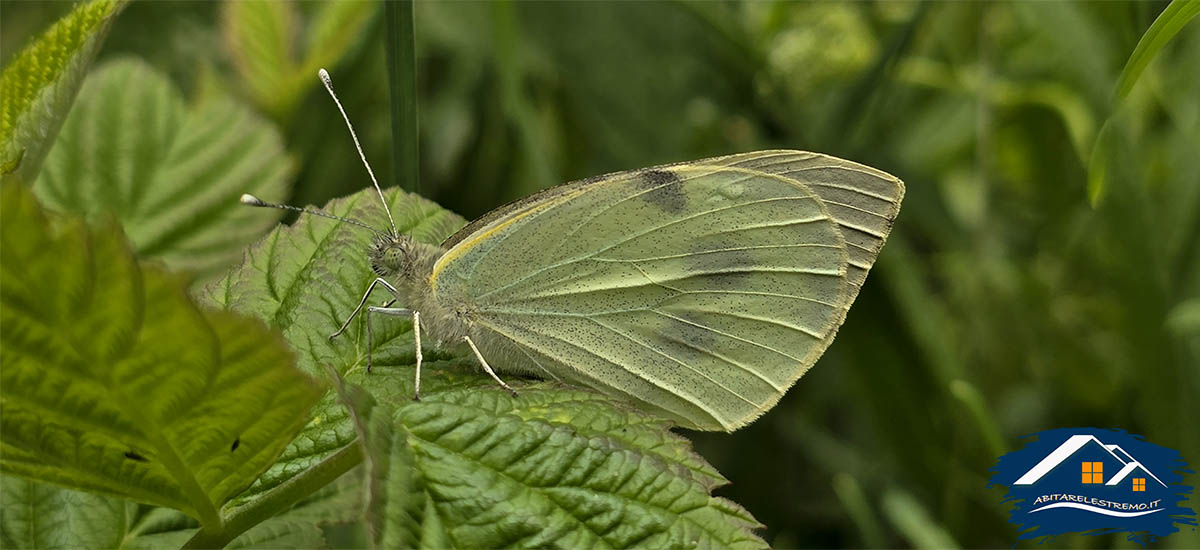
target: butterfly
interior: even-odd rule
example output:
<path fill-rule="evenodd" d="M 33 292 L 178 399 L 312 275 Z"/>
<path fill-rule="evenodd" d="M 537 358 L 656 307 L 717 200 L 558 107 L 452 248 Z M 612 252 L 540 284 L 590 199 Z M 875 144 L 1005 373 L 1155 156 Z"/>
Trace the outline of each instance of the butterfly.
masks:
<path fill-rule="evenodd" d="M 769 410 L 830 345 L 889 234 L 904 194 L 904 183 L 885 172 L 828 155 L 794 150 L 767 150 L 613 173 L 557 186 L 493 210 L 437 246 L 416 242 L 395 230 L 378 230 L 355 220 L 342 219 L 377 233 L 366 257 L 377 276 L 335 337 L 360 313 L 412 317 L 417 355 L 415 397 L 420 397 L 421 332 L 436 334 L 440 341 L 469 348 L 485 371 L 504 388 L 515 393 L 497 373 L 514 373 L 585 386 L 669 418 L 685 429 L 735 431 Z M 268 203 L 247 194 L 245 204 L 293 209 L 336 218 L 321 212 Z M 387 290 L 391 299 L 382 306 L 365 306 L 375 289 Z"/>

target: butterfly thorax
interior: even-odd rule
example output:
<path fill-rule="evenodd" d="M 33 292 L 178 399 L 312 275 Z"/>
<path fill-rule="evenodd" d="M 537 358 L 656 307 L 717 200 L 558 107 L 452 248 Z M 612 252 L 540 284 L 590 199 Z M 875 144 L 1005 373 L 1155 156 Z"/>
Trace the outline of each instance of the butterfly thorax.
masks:
<path fill-rule="evenodd" d="M 457 342 L 470 331 L 469 311 L 459 305 L 442 303 L 434 293 L 430 281 L 434 265 L 444 252 L 443 248 L 414 241 L 408 236 L 381 236 L 374 241 L 369 253 L 370 263 L 373 271 L 393 284 L 402 295 L 397 305 L 420 312 L 423 328 L 439 342 Z"/>

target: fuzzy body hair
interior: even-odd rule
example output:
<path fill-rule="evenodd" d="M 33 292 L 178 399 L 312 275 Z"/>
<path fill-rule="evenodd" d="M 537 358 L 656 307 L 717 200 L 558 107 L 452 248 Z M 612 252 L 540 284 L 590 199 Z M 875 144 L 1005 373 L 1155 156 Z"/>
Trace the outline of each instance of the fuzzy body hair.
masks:
<path fill-rule="evenodd" d="M 431 284 L 431 278 L 434 266 L 447 249 L 413 241 L 405 235 L 398 238 L 382 240 L 373 247 L 370 257 L 373 270 L 393 283 L 401 294 L 399 301 L 402 306 L 420 313 L 422 335 L 438 349 L 470 350 L 462 337 L 469 336 L 492 368 L 498 372 L 545 378 L 545 373 L 537 372 L 527 366 L 529 361 L 515 344 L 503 336 L 472 321 L 475 310 L 473 304 L 444 301 L 437 296 Z M 389 250 L 398 251 L 403 260 L 399 263 L 385 261 Z"/>

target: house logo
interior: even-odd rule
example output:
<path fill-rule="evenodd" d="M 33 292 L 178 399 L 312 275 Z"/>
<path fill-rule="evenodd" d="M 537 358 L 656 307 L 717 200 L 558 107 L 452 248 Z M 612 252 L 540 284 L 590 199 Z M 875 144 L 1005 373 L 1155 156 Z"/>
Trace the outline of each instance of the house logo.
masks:
<path fill-rule="evenodd" d="M 1049 430 L 1028 436 L 1023 449 L 1000 456 L 988 485 L 1000 485 L 1009 488 L 1005 501 L 1014 504 L 1009 520 L 1021 529 L 1020 539 L 1044 539 L 1067 533 L 1099 534 L 1125 532 L 1130 540 L 1144 544 L 1178 531 L 1180 526 L 1197 527 L 1195 512 L 1184 504 L 1194 489 L 1183 483 L 1185 474 L 1193 473 L 1177 451 L 1151 443 L 1123 431 L 1082 428 Z"/>

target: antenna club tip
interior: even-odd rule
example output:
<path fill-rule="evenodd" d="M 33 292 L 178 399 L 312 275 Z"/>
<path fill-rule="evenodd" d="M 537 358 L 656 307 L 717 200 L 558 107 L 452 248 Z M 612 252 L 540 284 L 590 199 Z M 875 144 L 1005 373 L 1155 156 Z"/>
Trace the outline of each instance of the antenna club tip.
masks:
<path fill-rule="evenodd" d="M 331 79 L 329 73 L 324 68 L 320 68 L 318 72 L 319 78 L 327 85 L 331 84 Z"/>
<path fill-rule="evenodd" d="M 239 200 L 242 204 L 253 206 L 268 206 L 265 202 L 251 194 L 242 194 Z"/>

